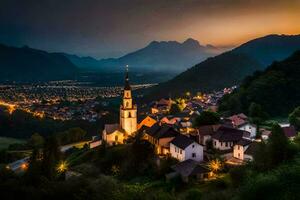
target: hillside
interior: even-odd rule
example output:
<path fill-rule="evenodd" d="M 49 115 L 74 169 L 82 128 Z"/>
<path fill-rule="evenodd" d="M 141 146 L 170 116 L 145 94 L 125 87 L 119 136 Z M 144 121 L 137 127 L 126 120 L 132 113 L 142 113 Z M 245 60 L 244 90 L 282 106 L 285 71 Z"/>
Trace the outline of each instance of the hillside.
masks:
<path fill-rule="evenodd" d="M 124 69 L 124 66 L 128 64 L 134 71 L 140 72 L 145 71 L 168 72 L 174 73 L 175 72 L 181 72 L 187 69 L 187 67 L 203 61 L 205 58 L 216 55 L 223 50 L 218 48 L 211 45 L 205 45 L 207 46 L 200 45 L 198 41 L 192 39 L 188 39 L 182 43 L 175 41 L 164 41 L 160 42 L 154 41 L 145 47 L 136 51 L 130 53 L 118 58 L 111 58 L 98 60 L 90 57 L 80 57 L 72 55 L 65 54 L 74 64 L 81 68 L 86 69 L 91 69 L 99 71 L 113 72 L 117 72 Z"/>
<path fill-rule="evenodd" d="M 233 113 L 243 112 L 247 113 L 250 104 L 253 102 L 260 104 L 265 111 L 272 116 L 277 116 L 286 115 L 292 111 L 295 107 L 300 105 L 300 51 L 297 51 L 290 57 L 280 62 L 275 62 L 262 72 L 258 72 L 251 76 L 245 79 L 238 90 L 232 94 L 224 97 L 220 104 L 220 111 L 230 111 Z"/>
<path fill-rule="evenodd" d="M 78 70 L 76 66 L 70 62 L 67 58 L 60 54 L 56 53 L 51 53 L 26 47 L 19 48 L 0 45 L 0 81 L 27 81 L 31 82 L 38 81 L 57 80 L 74 78 Z"/>
<path fill-rule="evenodd" d="M 291 36 L 281 35 L 271 35 L 252 40 L 230 51 L 206 60 L 200 63 L 180 74 L 173 79 L 159 85 L 151 90 L 147 98 L 166 96 L 167 91 L 171 95 L 178 95 L 187 91 L 195 92 L 196 91 L 207 91 L 216 90 L 235 85 L 240 83 L 240 81 L 248 75 L 250 75 L 257 70 L 262 70 L 264 69 L 275 60 L 280 60 L 284 59 L 300 48 L 300 35 Z"/>

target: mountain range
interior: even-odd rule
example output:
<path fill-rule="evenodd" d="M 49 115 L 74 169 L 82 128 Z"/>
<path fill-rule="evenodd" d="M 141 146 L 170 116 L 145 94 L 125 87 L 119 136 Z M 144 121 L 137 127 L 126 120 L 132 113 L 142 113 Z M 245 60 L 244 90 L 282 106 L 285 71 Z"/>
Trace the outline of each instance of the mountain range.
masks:
<path fill-rule="evenodd" d="M 4 45 L 0 45 L 0 71 L 1 69 L 0 78 L 1 81 L 20 82 L 44 81 L 53 80 L 58 80 L 65 79 L 74 78 L 78 72 L 78 68 L 68 59 L 64 56 L 58 53 L 49 53 L 45 51 L 38 50 L 30 48 L 25 46 L 21 48 L 11 47 Z"/>
<path fill-rule="evenodd" d="M 270 64 L 275 61 L 278 61 L 286 58 L 296 51 L 300 49 L 300 35 L 269 35 L 264 37 L 258 38 L 245 43 L 238 47 L 230 51 L 221 54 L 212 58 L 209 58 L 202 62 L 194 66 L 170 80 L 150 89 L 146 97 L 147 99 L 169 96 L 174 96 L 182 94 L 188 91 L 193 92 L 201 91 L 204 92 L 215 90 L 217 90 L 239 84 L 244 78 L 258 70 L 263 70 Z"/>
<path fill-rule="evenodd" d="M 190 38 L 181 43 L 176 41 L 153 41 L 143 48 L 118 58 L 111 58 L 98 60 L 90 57 L 80 57 L 75 55 L 65 54 L 64 55 L 69 58 L 71 62 L 80 68 L 85 69 L 100 71 L 111 72 L 118 72 L 123 71 L 125 65 L 130 65 L 130 68 L 138 72 L 144 71 L 165 72 L 181 72 L 185 70 L 189 67 L 202 61 L 208 57 L 214 56 L 225 50 L 211 45 L 202 45 L 196 40 Z"/>
<path fill-rule="evenodd" d="M 197 63 L 210 56 L 216 55 L 224 50 L 211 45 L 201 46 L 198 41 L 192 39 L 188 39 L 182 43 L 174 41 L 162 42 L 153 41 L 146 47 L 125 55 L 119 58 L 97 59 L 90 57 L 82 57 L 65 53 L 51 53 L 25 46 L 21 48 L 11 47 L 4 45 L 0 45 L 0 68 L 2 72 L 0 76 L 0 81 L 14 81 L 21 82 L 26 81 L 30 82 L 54 80 L 81 78 L 86 76 L 86 72 L 91 73 L 95 73 L 98 77 L 96 82 L 103 85 L 107 80 L 98 75 L 103 75 L 115 74 L 115 77 L 119 77 L 119 74 L 124 73 L 125 65 L 130 65 L 130 69 L 140 77 L 150 77 L 150 72 L 156 74 L 160 73 L 159 76 L 154 77 L 151 82 L 158 82 L 168 79 L 178 73 L 184 71 L 187 67 Z M 96 77 L 91 74 L 88 75 L 93 79 Z M 113 79 L 108 82 L 112 82 Z"/>
<path fill-rule="evenodd" d="M 153 75 L 153 82 L 158 81 L 165 80 L 171 76 L 169 75 L 184 71 L 169 81 L 160 84 L 150 90 L 148 96 L 156 97 L 181 94 L 187 91 L 207 91 L 216 90 L 239 84 L 244 77 L 249 75 L 258 70 L 263 70 L 274 61 L 284 59 L 300 48 L 300 35 L 289 36 L 287 35 L 269 35 L 264 37 L 258 38 L 245 43 L 234 49 L 218 55 L 223 50 L 211 45 L 201 46 L 197 40 L 189 39 L 181 43 L 174 41 L 152 42 L 144 48 L 128 54 L 119 58 L 102 59 L 100 60 L 90 57 L 81 57 L 64 53 L 51 53 L 27 47 L 18 48 L 4 45 L 0 45 L 0 81 L 42 81 L 68 79 L 74 79 L 84 72 L 97 73 L 99 83 L 106 83 L 106 79 L 102 79 L 98 74 L 119 74 L 124 72 L 124 65 L 129 64 L 132 70 L 142 77 L 154 74 L 161 74 L 158 80 Z M 185 69 L 193 64 L 194 66 L 186 70 Z"/>

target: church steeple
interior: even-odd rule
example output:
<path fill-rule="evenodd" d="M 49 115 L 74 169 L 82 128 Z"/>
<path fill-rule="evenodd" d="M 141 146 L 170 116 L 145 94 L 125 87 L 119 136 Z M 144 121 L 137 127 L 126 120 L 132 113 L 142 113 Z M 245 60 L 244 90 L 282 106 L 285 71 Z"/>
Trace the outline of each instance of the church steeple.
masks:
<path fill-rule="evenodd" d="M 131 89 L 129 82 L 128 70 L 128 66 L 127 64 L 126 69 L 125 82 L 123 98 L 122 104 L 120 107 L 120 125 L 123 130 L 129 135 L 137 131 L 137 109 L 136 105 L 133 105 L 133 103 Z"/>
<path fill-rule="evenodd" d="M 129 77 L 128 73 L 129 69 L 128 70 L 128 65 L 126 65 L 126 72 L 125 81 L 125 85 L 124 90 L 131 90 L 131 88 L 129 82 Z"/>

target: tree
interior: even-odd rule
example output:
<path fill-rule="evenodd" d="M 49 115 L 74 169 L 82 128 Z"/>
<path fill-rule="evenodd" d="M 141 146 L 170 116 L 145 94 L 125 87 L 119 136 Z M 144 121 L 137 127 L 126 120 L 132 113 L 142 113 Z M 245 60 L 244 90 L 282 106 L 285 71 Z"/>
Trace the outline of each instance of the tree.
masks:
<path fill-rule="evenodd" d="M 294 125 L 298 131 L 299 129 L 300 131 L 300 106 L 296 108 L 295 108 L 293 112 L 291 114 L 290 112 L 289 119 L 290 124 Z"/>
<path fill-rule="evenodd" d="M 59 144 L 57 138 L 54 136 L 48 137 L 44 145 L 43 152 L 42 168 L 42 172 L 44 176 L 51 180 L 55 178 L 56 174 L 56 168 L 59 161 L 60 161 L 61 155 L 59 148 Z"/>
<path fill-rule="evenodd" d="M 252 102 L 250 106 L 249 107 L 249 115 L 252 123 L 253 123 L 257 126 L 257 130 L 256 137 L 258 138 L 260 137 L 260 133 L 259 129 L 260 125 L 263 121 L 267 119 L 267 113 L 263 111 L 261 105 L 257 104 L 253 102 Z"/>
<path fill-rule="evenodd" d="M 187 191 L 187 195 L 185 197 L 186 200 L 201 200 L 202 198 L 202 192 L 198 189 L 195 188 L 191 189 Z"/>
<path fill-rule="evenodd" d="M 35 186 L 39 184 L 41 179 L 41 163 L 39 159 L 40 155 L 39 149 L 36 147 L 34 147 L 33 151 L 30 157 L 28 170 L 26 172 L 25 176 L 27 183 L 31 184 Z"/>
<path fill-rule="evenodd" d="M 169 114 L 173 115 L 178 113 L 181 112 L 181 108 L 180 107 L 177 103 L 173 103 L 170 108 L 169 113 Z"/>
<path fill-rule="evenodd" d="M 270 154 L 266 156 L 270 159 L 270 166 L 273 167 L 277 166 L 279 164 L 292 158 L 294 154 L 294 150 L 289 142 L 288 138 L 285 135 L 281 127 L 277 124 L 274 124 L 272 128 L 272 133 L 269 139 L 267 146 L 268 150 L 268 154 Z"/>
<path fill-rule="evenodd" d="M 203 111 L 194 121 L 193 125 L 194 127 L 198 127 L 204 125 L 210 125 L 219 123 L 220 119 L 220 117 L 218 113 L 209 111 Z"/>
<path fill-rule="evenodd" d="M 154 159 L 155 155 L 153 145 L 146 140 L 145 140 L 141 138 L 141 134 L 138 134 L 134 139 L 133 143 L 130 146 L 128 150 L 129 150 L 129 156 L 128 157 L 123 164 L 123 175 L 127 177 L 132 177 L 138 175 L 145 175 L 146 173 L 151 171 L 154 167 Z"/>
<path fill-rule="evenodd" d="M 34 133 L 31 137 L 29 141 L 28 142 L 29 146 L 32 148 L 39 148 L 43 147 L 44 142 L 44 138 L 39 134 L 38 133 Z"/>
<path fill-rule="evenodd" d="M 61 144 L 67 144 L 81 141 L 82 140 L 83 140 L 86 134 L 86 131 L 80 128 L 76 127 L 75 128 L 71 128 L 66 131 L 62 132 L 57 134 L 57 136 Z"/>
<path fill-rule="evenodd" d="M 263 141 L 259 143 L 258 144 L 257 149 L 254 153 L 254 167 L 258 170 L 263 171 L 268 169 L 269 167 L 268 157 L 267 144 Z"/>

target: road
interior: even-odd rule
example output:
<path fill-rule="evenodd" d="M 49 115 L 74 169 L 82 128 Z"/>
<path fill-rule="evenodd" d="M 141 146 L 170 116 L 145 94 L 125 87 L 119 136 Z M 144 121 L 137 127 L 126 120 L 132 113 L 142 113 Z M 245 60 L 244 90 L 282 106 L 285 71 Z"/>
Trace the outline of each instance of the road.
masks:
<path fill-rule="evenodd" d="M 30 157 L 28 156 L 26 157 L 21 159 L 13 162 L 7 165 L 6 168 L 11 170 L 15 172 L 21 172 L 27 169 L 29 164 L 29 161 Z M 60 151 L 64 153 L 65 152 L 70 149 L 74 147 L 77 148 L 81 149 L 82 148 L 86 145 L 84 144 L 90 144 L 88 143 L 92 141 L 81 141 L 83 142 L 79 142 L 65 145 L 61 146 L 60 147 Z M 28 152 L 27 150 L 26 152 Z"/>

